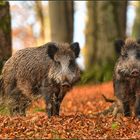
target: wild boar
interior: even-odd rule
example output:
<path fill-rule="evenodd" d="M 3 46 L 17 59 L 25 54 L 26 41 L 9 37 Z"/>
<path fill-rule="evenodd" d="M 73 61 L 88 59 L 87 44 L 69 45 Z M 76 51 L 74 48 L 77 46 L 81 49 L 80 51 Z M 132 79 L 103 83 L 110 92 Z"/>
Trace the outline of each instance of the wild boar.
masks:
<path fill-rule="evenodd" d="M 59 115 L 60 105 L 63 99 L 66 94 L 80 78 L 80 70 L 76 62 L 76 58 L 78 58 L 80 51 L 79 43 L 76 42 L 71 44 L 65 43 L 58 43 L 51 42 L 39 47 L 29 48 L 23 49 L 16 52 L 5 64 L 2 71 L 2 85 L 3 93 L 4 97 L 10 99 L 9 106 L 11 115 L 25 115 L 27 107 L 29 106 L 34 99 L 40 96 L 44 96 L 46 103 L 46 109 L 49 117 L 55 115 Z"/>
<path fill-rule="evenodd" d="M 116 45 L 118 45 L 118 47 L 121 47 L 121 54 L 116 64 L 114 71 L 113 81 L 114 89 L 115 96 L 117 97 L 118 104 L 121 105 L 122 110 L 125 116 L 131 116 L 133 111 L 136 116 L 136 117 L 140 118 L 140 40 L 134 40 L 129 38 L 125 40 L 126 41 L 120 40 L 116 41 Z"/>

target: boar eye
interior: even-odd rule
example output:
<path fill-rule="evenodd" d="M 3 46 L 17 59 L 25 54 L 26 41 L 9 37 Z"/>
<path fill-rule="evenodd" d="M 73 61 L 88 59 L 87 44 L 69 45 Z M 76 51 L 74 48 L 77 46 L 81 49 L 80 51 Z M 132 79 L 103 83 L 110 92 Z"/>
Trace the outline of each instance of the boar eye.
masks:
<path fill-rule="evenodd" d="M 69 67 L 71 71 L 74 71 L 75 69 L 75 60 L 70 60 L 69 63 Z"/>
<path fill-rule="evenodd" d="M 137 53 L 136 58 L 139 59 L 140 59 L 140 53 Z"/>
<path fill-rule="evenodd" d="M 70 60 L 69 63 L 70 66 L 72 66 L 76 63 L 75 62 L 74 60 Z"/>
<path fill-rule="evenodd" d="M 69 63 L 69 68 L 73 71 L 74 71 L 75 65 L 75 60 L 70 60 Z"/>
<path fill-rule="evenodd" d="M 126 53 L 124 54 L 122 54 L 123 59 L 124 58 L 127 58 L 128 56 L 128 54 Z"/>
<path fill-rule="evenodd" d="M 62 64 L 58 61 L 56 61 L 54 62 L 58 65 L 60 65 Z"/>
<path fill-rule="evenodd" d="M 138 52 L 136 56 L 137 59 L 140 59 L 140 52 Z"/>

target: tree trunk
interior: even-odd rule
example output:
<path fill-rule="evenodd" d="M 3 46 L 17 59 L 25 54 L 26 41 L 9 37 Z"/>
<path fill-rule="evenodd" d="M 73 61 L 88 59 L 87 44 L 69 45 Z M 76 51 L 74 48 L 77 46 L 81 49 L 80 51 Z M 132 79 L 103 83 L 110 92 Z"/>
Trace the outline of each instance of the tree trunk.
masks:
<path fill-rule="evenodd" d="M 0 4 L 0 72 L 4 62 L 5 61 L 10 57 L 12 53 L 11 32 L 11 20 L 10 11 L 9 2 L 3 1 L 1 1 Z"/>
<path fill-rule="evenodd" d="M 137 39 L 140 38 L 140 3 L 138 0 L 136 10 L 136 15 L 134 23 L 132 32 L 132 36 Z"/>
<path fill-rule="evenodd" d="M 111 3 L 113 7 L 113 11 L 114 23 L 116 24 L 117 36 L 117 37 L 121 37 L 123 40 L 126 36 L 126 20 L 127 6 L 127 2 L 128 4 L 127 0 L 123 0 L 125 1 L 113 2 L 111 2 Z"/>
<path fill-rule="evenodd" d="M 85 62 L 86 70 L 90 73 L 91 71 L 91 76 L 93 76 L 93 79 L 99 81 L 105 81 L 111 79 L 112 75 L 113 68 L 116 58 L 118 54 L 116 51 L 117 50 L 114 46 L 114 40 L 118 38 L 122 38 L 123 39 L 125 38 L 126 26 L 126 17 L 127 1 L 120 1 L 116 2 L 108 1 L 89 1 L 87 2 L 88 16 L 88 20 L 86 26 L 86 35 L 85 56 Z"/>
<path fill-rule="evenodd" d="M 45 32 L 44 27 L 45 29 L 44 24 L 44 16 L 43 11 L 42 2 L 40 1 L 35 1 L 35 6 L 37 17 L 40 23 L 40 27 L 41 25 L 40 29 L 41 31 L 40 32 L 42 33 L 40 33 L 43 40 L 45 39 Z"/>
<path fill-rule="evenodd" d="M 73 1 L 49 1 L 49 12 L 50 18 L 51 34 L 51 39 L 52 41 L 63 42 L 68 42 L 68 43 L 72 42 L 73 38 L 73 19 L 74 21 L 73 15 L 74 11 L 73 6 Z"/>

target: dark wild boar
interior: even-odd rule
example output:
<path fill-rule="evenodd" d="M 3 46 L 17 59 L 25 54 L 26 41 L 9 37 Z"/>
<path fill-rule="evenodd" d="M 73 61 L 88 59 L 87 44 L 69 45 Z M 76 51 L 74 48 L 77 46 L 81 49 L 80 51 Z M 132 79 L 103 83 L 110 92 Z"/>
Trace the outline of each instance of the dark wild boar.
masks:
<path fill-rule="evenodd" d="M 125 42 L 121 40 L 116 41 L 116 45 L 117 43 L 118 47 L 121 47 L 121 54 L 116 64 L 114 71 L 114 77 L 113 81 L 114 87 L 115 96 L 117 97 L 118 105 L 122 107 L 121 108 L 125 116 L 131 116 L 133 112 L 135 113 L 136 117 L 140 118 L 140 41 L 136 41 L 132 39 L 126 39 L 126 41 Z"/>
<path fill-rule="evenodd" d="M 46 103 L 46 108 L 49 117 L 55 115 L 59 115 L 60 105 L 67 91 L 69 91 L 72 87 L 80 78 L 80 70 L 76 62 L 76 58 L 79 56 L 80 50 L 79 44 L 77 42 L 72 44 L 64 43 L 55 43 L 51 42 L 42 46 L 34 48 L 28 48 L 21 50 L 17 51 L 5 64 L 2 71 L 2 81 L 3 97 L 10 100 L 9 104 L 10 110 L 11 115 L 25 115 L 27 107 L 30 105 L 33 100 L 41 95 L 44 96 Z"/>

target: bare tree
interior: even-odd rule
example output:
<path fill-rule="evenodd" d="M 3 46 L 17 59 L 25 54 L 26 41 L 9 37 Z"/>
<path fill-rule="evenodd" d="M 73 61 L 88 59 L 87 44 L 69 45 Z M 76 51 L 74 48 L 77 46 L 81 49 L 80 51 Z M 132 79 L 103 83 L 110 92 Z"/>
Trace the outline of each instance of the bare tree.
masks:
<path fill-rule="evenodd" d="M 111 78 L 113 66 L 118 53 L 116 50 L 118 50 L 118 49 L 114 47 L 114 40 L 118 38 L 125 38 L 126 26 L 126 19 L 127 1 L 116 1 L 118 2 L 112 1 L 89 1 L 87 2 L 88 16 L 88 20 L 86 26 L 86 35 L 85 56 L 85 60 L 86 70 L 88 71 L 92 71 L 93 75 L 93 79 L 99 80 L 102 81 L 107 80 Z"/>
<path fill-rule="evenodd" d="M 73 16 L 74 10 L 73 5 L 73 1 L 49 1 L 49 11 L 50 19 L 51 33 L 51 37 L 52 41 L 65 42 L 70 42 L 68 43 L 72 42 L 73 38 L 73 23 L 74 19 Z"/>
<path fill-rule="evenodd" d="M 44 28 L 45 28 L 44 20 L 44 16 L 43 11 L 42 2 L 40 1 L 35 1 L 35 8 L 38 20 L 40 21 L 41 29 L 41 36 L 44 41 L 45 37 L 45 32 Z"/>
<path fill-rule="evenodd" d="M 134 23 L 133 29 L 132 32 L 132 36 L 136 38 L 140 38 L 140 2 L 138 1 L 137 0 L 136 11 L 136 17 Z"/>
<path fill-rule="evenodd" d="M 0 71 L 2 67 L 5 60 L 6 61 L 11 55 L 12 51 L 11 30 L 11 20 L 10 11 L 9 2 L 5 1 L 1 1 L 3 2 L 0 2 Z"/>

